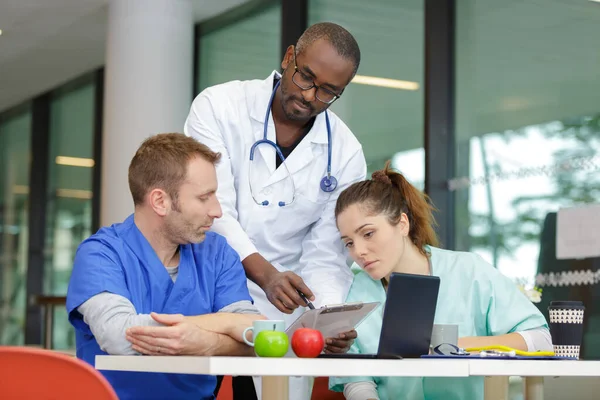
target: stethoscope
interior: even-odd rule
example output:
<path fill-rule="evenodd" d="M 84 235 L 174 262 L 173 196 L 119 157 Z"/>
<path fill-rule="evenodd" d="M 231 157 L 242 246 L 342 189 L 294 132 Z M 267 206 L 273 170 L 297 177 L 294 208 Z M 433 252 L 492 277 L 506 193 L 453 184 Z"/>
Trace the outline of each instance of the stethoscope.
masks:
<path fill-rule="evenodd" d="M 292 184 L 292 200 L 289 202 L 279 201 L 278 204 L 281 207 L 290 205 L 295 201 L 296 193 L 294 182 L 285 162 L 285 159 L 278 145 L 267 138 L 269 118 L 274 97 L 282 80 L 278 80 L 273 90 L 268 104 L 264 121 L 263 134 L 263 139 L 256 141 L 252 146 L 250 150 L 250 164 L 252 165 L 255 149 L 261 144 L 267 144 L 273 147 L 281 160 L 281 165 L 285 167 Z M 330 123 L 327 111 L 325 111 L 325 115 L 327 131 L 328 145 L 328 151 L 327 174 L 320 180 L 320 187 L 323 192 L 333 192 L 337 187 L 337 179 L 331 175 L 332 144 Z M 266 206 L 270 205 L 268 200 L 258 201 L 254 195 L 252 190 L 251 177 L 249 176 L 250 191 L 254 201 L 259 205 Z"/>

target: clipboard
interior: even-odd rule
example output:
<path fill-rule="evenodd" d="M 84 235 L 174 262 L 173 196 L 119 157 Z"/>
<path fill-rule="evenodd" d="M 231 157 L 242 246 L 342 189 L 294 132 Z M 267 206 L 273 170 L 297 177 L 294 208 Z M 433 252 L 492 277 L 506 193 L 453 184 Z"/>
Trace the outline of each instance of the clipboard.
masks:
<path fill-rule="evenodd" d="M 353 330 L 379 306 L 380 302 L 361 303 L 363 302 L 354 302 L 342 304 L 327 305 L 317 309 L 308 310 L 301 315 L 286 329 L 286 333 L 290 338 L 297 329 L 304 328 L 310 328 L 319 330 L 322 334 L 324 338 L 335 337 L 341 333 Z"/>

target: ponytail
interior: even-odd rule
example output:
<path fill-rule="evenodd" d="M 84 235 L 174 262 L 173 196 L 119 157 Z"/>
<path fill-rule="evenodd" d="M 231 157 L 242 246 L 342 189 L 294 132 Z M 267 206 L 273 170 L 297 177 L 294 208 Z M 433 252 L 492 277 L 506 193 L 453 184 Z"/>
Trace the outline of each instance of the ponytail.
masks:
<path fill-rule="evenodd" d="M 343 191 L 338 198 L 335 211 L 336 219 L 340 213 L 353 204 L 360 204 L 366 206 L 369 211 L 378 214 L 385 214 L 393 225 L 397 224 L 400 220 L 402 213 L 407 215 L 410 227 L 409 236 L 411 240 L 421 253 L 426 254 L 424 245 L 438 246 L 438 239 L 434 229 L 436 222 L 433 215 L 434 208 L 428 196 L 409 183 L 403 175 L 391 169 L 390 161 L 387 161 L 383 170 L 375 171 L 372 175 L 372 179 L 355 183 Z"/>
<path fill-rule="evenodd" d="M 429 197 L 409 183 L 403 175 L 395 171 L 390 168 L 390 161 L 388 161 L 383 169 L 392 182 L 392 185 L 398 189 L 401 197 L 404 201 L 410 225 L 410 229 L 409 236 L 418 249 L 423 251 L 424 245 L 438 246 L 439 242 L 436 234 L 434 228 L 437 224 L 433 215 L 435 209 L 431 203 Z"/>

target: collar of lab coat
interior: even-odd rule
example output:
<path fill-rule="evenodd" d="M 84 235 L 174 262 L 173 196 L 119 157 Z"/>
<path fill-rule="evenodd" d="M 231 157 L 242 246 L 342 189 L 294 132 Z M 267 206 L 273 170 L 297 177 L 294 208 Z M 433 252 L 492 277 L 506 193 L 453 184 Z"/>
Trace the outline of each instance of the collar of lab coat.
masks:
<path fill-rule="evenodd" d="M 265 115 L 273 88 L 273 82 L 276 75 L 279 79 L 282 76 L 277 71 L 273 71 L 260 85 L 259 89 L 255 94 L 253 103 L 251 106 L 251 117 L 256 121 L 260 123 L 261 129 L 256 131 L 256 140 L 263 139 L 263 130 Z M 316 116 L 315 123 L 306 137 L 313 143 L 322 144 L 327 145 L 328 141 L 325 113 L 323 112 Z M 268 139 L 275 141 L 273 120 L 271 115 L 269 118 L 269 130 Z M 332 122 L 332 113 L 329 111 L 330 125 Z M 333 134 L 333 126 L 332 128 L 332 136 Z"/>
<path fill-rule="evenodd" d="M 318 147 L 327 146 L 328 143 L 325 116 L 323 112 L 316 117 L 312 129 L 285 161 L 288 172 L 292 175 L 311 164 L 315 154 L 322 154 L 323 150 L 317 153 L 313 152 L 314 144 L 320 145 Z M 281 77 L 278 72 L 274 71 L 271 75 L 259 85 L 254 97 L 247 96 L 255 101 L 248 105 L 252 119 L 254 119 L 254 128 L 255 140 L 259 140 L 263 139 L 264 121 L 265 115 L 273 88 L 273 80 L 275 76 Z M 258 147 L 262 159 L 265 163 L 270 173 L 270 177 L 263 183 L 263 187 L 268 186 L 281 181 L 287 178 L 287 173 L 285 168 L 275 168 L 275 152 L 273 147 L 264 145 Z M 272 116 L 269 117 L 267 137 L 271 141 L 276 142 L 275 129 Z M 332 115 L 330 112 L 330 120 Z"/>

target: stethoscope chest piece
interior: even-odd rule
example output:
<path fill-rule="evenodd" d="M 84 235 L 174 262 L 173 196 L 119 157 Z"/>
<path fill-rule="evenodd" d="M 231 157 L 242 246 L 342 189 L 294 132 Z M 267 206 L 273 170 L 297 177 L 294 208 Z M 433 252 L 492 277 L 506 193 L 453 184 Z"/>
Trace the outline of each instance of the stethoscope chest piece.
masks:
<path fill-rule="evenodd" d="M 337 187 L 337 179 L 333 176 L 326 176 L 321 179 L 320 183 L 320 187 L 322 191 L 327 192 L 333 192 Z"/>

